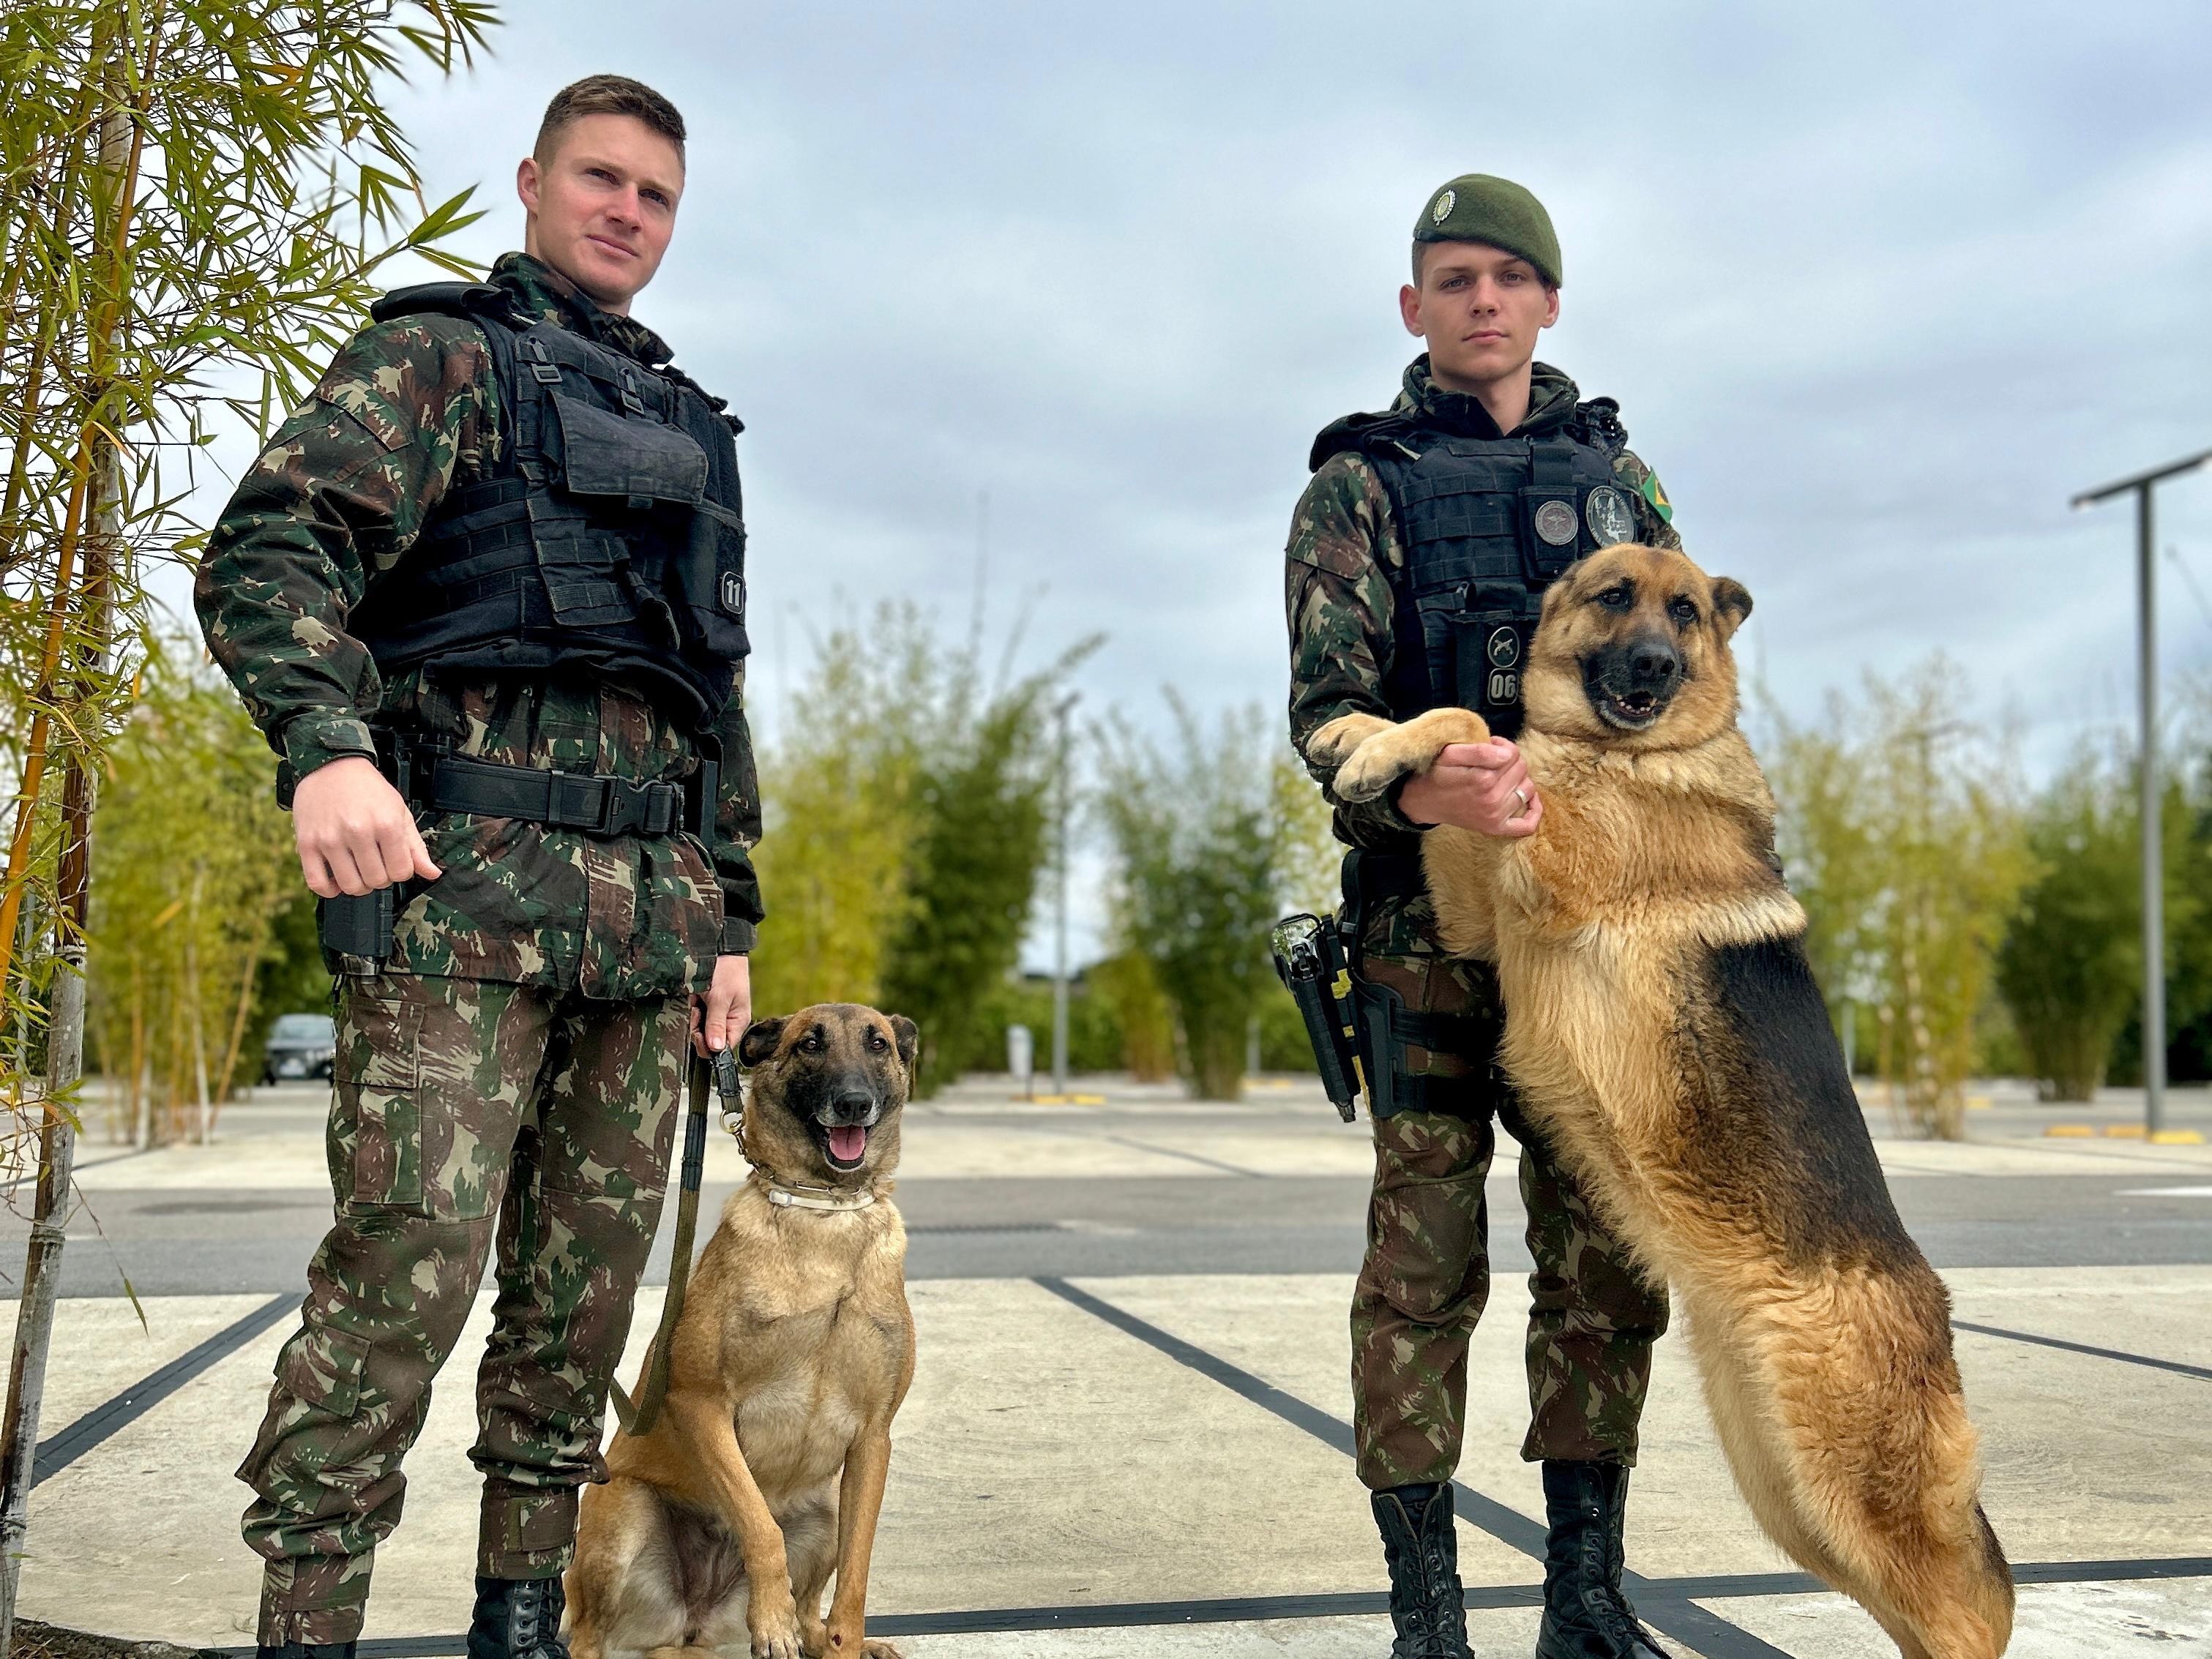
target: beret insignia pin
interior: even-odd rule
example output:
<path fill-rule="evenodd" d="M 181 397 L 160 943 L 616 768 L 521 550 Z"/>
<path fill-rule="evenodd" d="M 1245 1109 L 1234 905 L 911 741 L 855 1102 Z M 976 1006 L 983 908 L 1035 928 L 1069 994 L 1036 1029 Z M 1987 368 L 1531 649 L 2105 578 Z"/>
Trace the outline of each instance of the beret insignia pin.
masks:
<path fill-rule="evenodd" d="M 1447 187 L 1438 194 L 1432 206 L 1431 216 L 1434 223 L 1442 224 L 1450 215 L 1455 204 L 1455 191 Z"/>

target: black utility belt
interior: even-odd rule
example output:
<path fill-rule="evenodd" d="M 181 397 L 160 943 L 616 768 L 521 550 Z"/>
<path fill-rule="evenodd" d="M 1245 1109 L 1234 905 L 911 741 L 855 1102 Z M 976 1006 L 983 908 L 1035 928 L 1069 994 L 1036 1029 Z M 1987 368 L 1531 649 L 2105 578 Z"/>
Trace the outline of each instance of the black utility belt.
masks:
<path fill-rule="evenodd" d="M 614 777 L 496 763 L 449 753 L 416 750 L 408 755 L 397 785 L 411 805 L 429 810 L 527 821 L 600 836 L 664 836 L 683 832 L 703 836 L 712 823 L 718 777 L 717 763 L 702 758 L 694 773 L 684 781 L 637 783 Z"/>

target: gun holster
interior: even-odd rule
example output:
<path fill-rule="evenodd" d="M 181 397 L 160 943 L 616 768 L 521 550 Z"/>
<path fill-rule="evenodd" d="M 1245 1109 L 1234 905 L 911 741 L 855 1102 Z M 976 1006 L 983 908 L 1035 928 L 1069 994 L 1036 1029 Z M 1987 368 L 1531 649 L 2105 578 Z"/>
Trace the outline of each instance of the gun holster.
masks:
<path fill-rule="evenodd" d="M 1486 1109 L 1488 1103 L 1469 1091 L 1470 1078 L 1419 1076 L 1411 1073 L 1407 1052 L 1411 1047 L 1462 1056 L 1496 1078 L 1494 1054 L 1501 1027 L 1498 1020 L 1486 1014 L 1447 1014 L 1410 1010 L 1401 994 L 1390 987 L 1354 976 L 1352 986 L 1362 1060 L 1374 1116 L 1383 1119 L 1408 1109 L 1462 1114 Z"/>
<path fill-rule="evenodd" d="M 380 973 L 393 952 L 393 934 L 398 913 L 411 895 L 414 884 L 410 881 L 366 893 L 317 899 L 318 940 L 325 951 L 339 958 L 341 974 L 366 977 Z M 386 728 L 374 727 L 379 770 L 410 801 L 410 749 L 398 735 Z M 276 770 L 275 795 L 278 806 L 291 811 L 299 776 L 289 759 L 281 759 Z"/>
<path fill-rule="evenodd" d="M 1326 1093 L 1345 1122 L 1354 1122 L 1360 1085 L 1356 1049 L 1351 1036 L 1346 999 L 1351 983 L 1334 922 L 1302 913 L 1282 920 L 1271 933 L 1271 945 L 1276 971 L 1291 994 L 1305 1026 Z"/>

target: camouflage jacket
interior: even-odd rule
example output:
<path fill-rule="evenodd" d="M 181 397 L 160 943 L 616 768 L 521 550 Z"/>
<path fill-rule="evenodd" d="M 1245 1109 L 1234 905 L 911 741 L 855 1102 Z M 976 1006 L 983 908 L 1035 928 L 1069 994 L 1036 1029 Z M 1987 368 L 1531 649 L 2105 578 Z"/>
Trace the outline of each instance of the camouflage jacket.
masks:
<path fill-rule="evenodd" d="M 349 611 L 402 560 L 447 489 L 482 477 L 499 459 L 502 417 L 486 340 L 476 323 L 441 315 L 412 315 L 367 327 L 343 348 L 305 405 L 283 423 L 242 480 L 213 531 L 196 580 L 195 602 L 209 647 L 270 742 L 303 775 L 339 756 L 374 756 L 370 721 L 490 761 L 649 781 L 682 777 L 695 763 L 693 738 L 622 683 L 567 677 L 435 675 L 415 669 L 386 678 L 346 624 Z M 714 732 L 721 749 L 720 790 L 710 837 L 601 837 L 514 820 L 426 811 L 420 823 L 441 878 L 416 892 L 398 927 L 394 965 L 418 973 L 538 985 L 604 998 L 641 998 L 704 988 L 717 953 L 749 951 L 762 908 L 750 853 L 760 833 L 759 795 L 739 676 Z M 668 362 L 670 349 L 642 324 L 604 312 L 536 258 L 508 253 L 491 274 L 531 312 L 653 366 Z"/>
<path fill-rule="evenodd" d="M 1320 465 L 1297 504 L 1286 550 L 1286 605 L 1291 647 L 1290 735 L 1302 758 L 1313 732 L 1348 712 L 1389 715 L 1382 688 L 1393 652 L 1393 593 L 1389 573 L 1403 567 L 1403 551 L 1387 493 L 1373 465 L 1356 451 L 1333 454 Z M 1487 440 L 1503 435 L 1477 398 L 1434 386 L 1425 354 L 1408 367 L 1394 410 L 1416 410 L 1447 429 Z M 1437 954 L 1426 900 L 1394 900 L 1370 908 L 1363 947 L 1376 955 L 1409 957 Z M 1398 809 L 1394 794 L 1358 806 L 1333 800 L 1335 833 L 1346 846 L 1404 849 L 1419 829 Z M 1670 504 L 1651 470 L 1625 449 L 1614 465 L 1637 513 L 1639 535 L 1650 544 L 1679 547 Z M 1534 364 L 1529 413 L 1516 431 L 1540 436 L 1564 426 L 1580 399 L 1575 383 L 1554 368 Z M 1334 769 L 1308 763 L 1309 769 L 1327 793 Z"/>

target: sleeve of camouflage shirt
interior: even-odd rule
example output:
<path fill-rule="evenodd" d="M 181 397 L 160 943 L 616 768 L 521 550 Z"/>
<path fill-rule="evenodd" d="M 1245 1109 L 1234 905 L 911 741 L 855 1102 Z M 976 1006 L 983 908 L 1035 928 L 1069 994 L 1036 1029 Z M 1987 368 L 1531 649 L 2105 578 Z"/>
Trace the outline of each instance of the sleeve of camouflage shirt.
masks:
<path fill-rule="evenodd" d="M 754 949 L 757 925 L 764 915 L 759 887 L 750 854 L 763 832 L 760 793 L 748 720 L 743 706 L 744 668 L 742 663 L 717 728 L 722 759 L 715 823 L 711 850 L 724 900 L 724 925 L 721 948 L 725 954 L 746 954 Z"/>
<path fill-rule="evenodd" d="M 1655 474 L 1634 453 L 1623 449 L 1613 459 L 1614 472 L 1633 500 L 1640 538 L 1647 545 L 1680 550 L 1682 540 L 1673 525 L 1673 507 Z"/>
<path fill-rule="evenodd" d="M 390 568 L 405 551 L 461 464 L 477 465 L 488 434 L 497 433 L 485 343 L 474 325 L 453 319 L 413 317 L 371 326 L 348 342 L 303 407 L 285 422 L 241 481 L 211 535 L 196 580 L 195 604 L 211 653 L 233 681 L 258 726 L 301 776 L 339 756 L 374 754 L 366 720 L 378 708 L 382 686 L 368 648 L 344 629 L 372 575 Z"/>
<path fill-rule="evenodd" d="M 1384 491 L 1370 463 L 1355 453 L 1340 453 L 1322 463 L 1298 502 L 1286 550 L 1286 603 L 1291 645 L 1290 734 L 1303 759 L 1313 732 L 1334 719 L 1354 712 L 1389 717 L 1382 686 L 1393 649 L 1393 597 L 1384 570 L 1402 560 Z M 1381 799 L 1352 806 L 1334 801 L 1340 825 L 1358 842 L 1419 829 L 1398 809 L 1395 793 Z M 1335 769 L 1307 760 L 1308 769 L 1327 793 Z"/>

